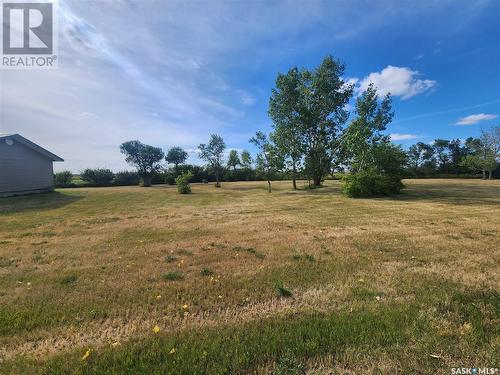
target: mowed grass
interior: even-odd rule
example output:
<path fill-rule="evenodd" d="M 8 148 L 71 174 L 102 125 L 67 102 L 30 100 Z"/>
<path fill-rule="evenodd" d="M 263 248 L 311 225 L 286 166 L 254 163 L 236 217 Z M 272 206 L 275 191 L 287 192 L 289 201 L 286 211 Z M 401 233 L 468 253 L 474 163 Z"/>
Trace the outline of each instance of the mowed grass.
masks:
<path fill-rule="evenodd" d="M 265 182 L 224 183 L 221 190 L 210 185 L 194 184 L 192 195 L 178 195 L 174 186 L 64 189 L 51 194 L 0 199 L 0 373 L 204 374 L 251 373 L 297 374 L 302 373 L 451 373 L 451 367 L 498 367 L 500 354 L 499 239 L 500 227 L 500 183 L 496 181 L 462 180 L 408 180 L 404 194 L 394 198 L 350 199 L 341 196 L 338 182 L 328 180 L 324 189 L 291 191 L 289 182 L 275 182 L 273 194 L 267 194 Z"/>

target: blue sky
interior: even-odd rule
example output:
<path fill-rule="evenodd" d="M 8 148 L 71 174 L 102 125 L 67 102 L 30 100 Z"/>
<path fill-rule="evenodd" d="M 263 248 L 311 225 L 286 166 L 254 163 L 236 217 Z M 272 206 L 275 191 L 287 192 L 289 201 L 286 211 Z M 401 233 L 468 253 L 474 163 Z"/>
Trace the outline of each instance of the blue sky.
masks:
<path fill-rule="evenodd" d="M 285 72 L 292 66 L 311 68 L 319 64 L 325 55 L 331 54 L 346 63 L 346 77 L 360 90 L 373 81 L 382 93 L 390 91 L 394 94 L 395 119 L 388 129 L 395 142 L 407 145 L 420 141 L 429 142 L 436 138 L 462 138 L 479 134 L 480 128 L 500 124 L 500 57 L 500 1 L 449 0 L 429 1 L 293 1 L 289 2 L 205 1 L 61 1 L 58 8 L 59 30 L 59 68 L 54 70 L 0 71 L 0 132 L 17 132 L 66 159 L 55 167 L 77 172 L 86 167 L 103 167 L 119 170 L 128 168 L 117 148 L 122 141 L 135 139 L 167 149 L 176 144 L 190 151 L 190 162 L 197 162 L 196 146 L 207 140 L 210 133 L 219 133 L 224 137 L 229 148 L 254 150 L 247 141 L 258 130 L 268 131 L 272 128 L 267 113 L 268 99 L 278 72 Z"/>

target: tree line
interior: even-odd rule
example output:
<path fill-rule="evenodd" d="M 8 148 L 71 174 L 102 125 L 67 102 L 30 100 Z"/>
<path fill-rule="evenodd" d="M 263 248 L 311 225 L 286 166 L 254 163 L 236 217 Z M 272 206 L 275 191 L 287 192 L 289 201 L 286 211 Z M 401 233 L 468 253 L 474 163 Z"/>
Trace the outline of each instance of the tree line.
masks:
<path fill-rule="evenodd" d="M 244 180 L 265 179 L 268 184 L 268 191 L 272 192 L 272 180 L 290 178 L 293 189 L 297 189 L 297 179 L 307 179 L 309 188 L 321 187 L 323 179 L 330 177 L 342 179 L 344 193 L 349 196 L 367 196 L 397 194 L 403 187 L 402 178 L 448 174 L 461 174 L 481 172 L 484 178 L 491 178 L 498 163 L 500 148 L 500 126 L 483 132 L 479 138 L 469 138 L 462 144 L 460 140 L 450 140 L 437 139 L 432 144 L 418 143 L 405 150 L 391 142 L 390 137 L 385 132 L 394 115 L 390 93 L 380 98 L 375 87 L 371 85 L 356 97 L 354 111 L 349 111 L 349 104 L 355 93 L 354 86 L 343 79 L 345 67 L 341 62 L 331 56 L 327 56 L 318 67 L 309 70 L 293 67 L 285 74 L 278 74 L 269 102 L 268 113 L 272 121 L 272 130 L 269 134 L 259 131 L 248 141 L 259 150 L 254 159 L 248 151 L 230 150 L 227 155 L 225 141 L 220 135 L 212 134 L 208 142 L 198 145 L 198 157 L 206 163 L 204 167 L 185 164 L 189 154 L 180 147 L 173 147 L 165 153 L 161 148 L 147 145 L 135 140 L 121 144 L 120 149 L 128 163 L 136 168 L 142 186 L 149 186 L 161 176 L 165 182 L 173 184 L 180 175 L 182 183 L 215 181 L 215 186 L 220 188 L 222 180 Z M 163 166 L 164 160 L 170 167 Z"/>
<path fill-rule="evenodd" d="M 459 139 L 448 140 L 444 139 L 437 139 L 430 143 L 419 142 L 411 146 L 407 151 L 408 163 L 407 168 L 409 176 L 418 177 L 430 177 L 440 175 L 454 175 L 458 176 L 481 174 L 483 179 L 497 177 L 500 170 L 498 167 L 499 163 L 500 143 L 500 126 L 496 126 L 487 131 L 482 128 L 480 138 L 469 137 L 463 142 Z"/>

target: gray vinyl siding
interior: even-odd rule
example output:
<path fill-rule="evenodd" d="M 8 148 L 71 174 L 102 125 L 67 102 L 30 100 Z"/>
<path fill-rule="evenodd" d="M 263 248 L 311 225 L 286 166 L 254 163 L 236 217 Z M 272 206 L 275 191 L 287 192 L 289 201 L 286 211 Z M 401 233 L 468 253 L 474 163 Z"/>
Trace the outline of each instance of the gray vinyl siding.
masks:
<path fill-rule="evenodd" d="M 11 147 L 4 142 L 0 142 L 0 193 L 42 190 L 53 188 L 53 164 L 52 160 L 16 141 Z"/>

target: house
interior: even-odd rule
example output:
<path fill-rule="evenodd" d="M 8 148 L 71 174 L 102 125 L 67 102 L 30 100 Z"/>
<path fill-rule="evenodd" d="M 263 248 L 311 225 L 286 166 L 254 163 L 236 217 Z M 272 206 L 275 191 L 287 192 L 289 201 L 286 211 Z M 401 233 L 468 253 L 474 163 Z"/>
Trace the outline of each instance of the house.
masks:
<path fill-rule="evenodd" d="M 53 161 L 63 161 L 63 159 L 18 134 L 0 134 L 0 196 L 6 196 L 41 192 L 53 190 L 54 183 L 53 172 Z"/>

